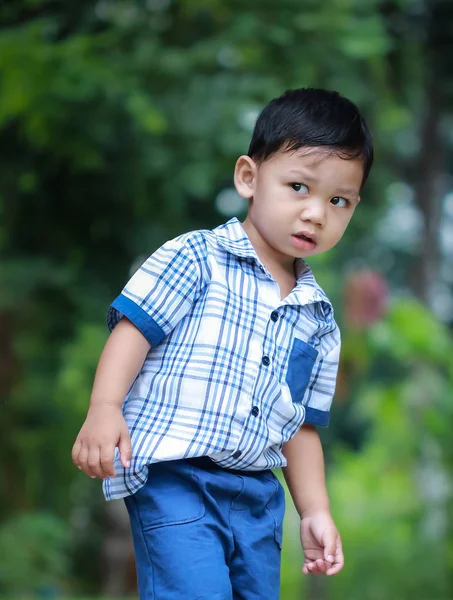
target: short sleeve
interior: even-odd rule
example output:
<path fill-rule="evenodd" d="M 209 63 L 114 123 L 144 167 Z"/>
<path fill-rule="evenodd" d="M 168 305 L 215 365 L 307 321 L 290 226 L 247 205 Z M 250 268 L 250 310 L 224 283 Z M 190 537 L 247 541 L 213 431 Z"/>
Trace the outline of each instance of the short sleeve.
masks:
<path fill-rule="evenodd" d="M 112 331 L 123 315 L 127 317 L 141 332 L 153 347 L 157 346 L 175 327 L 182 318 L 187 314 L 195 300 L 201 287 L 201 268 L 202 254 L 201 250 L 195 252 L 192 245 L 177 238 L 166 243 L 146 260 L 129 281 L 121 293 L 112 303 L 108 311 L 107 320 L 108 328 Z"/>
<path fill-rule="evenodd" d="M 339 362 L 341 344 L 338 342 L 332 350 L 322 357 L 318 357 L 313 367 L 310 382 L 307 388 L 303 401 L 306 413 L 305 419 L 305 423 L 324 427 L 328 426 L 330 417 L 330 409 L 335 391 Z"/>

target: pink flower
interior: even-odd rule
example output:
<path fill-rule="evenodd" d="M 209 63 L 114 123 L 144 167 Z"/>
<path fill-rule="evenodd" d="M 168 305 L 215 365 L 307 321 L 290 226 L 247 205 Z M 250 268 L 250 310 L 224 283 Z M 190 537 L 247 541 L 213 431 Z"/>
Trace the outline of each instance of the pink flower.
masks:
<path fill-rule="evenodd" d="M 384 315 L 387 309 L 389 292 L 387 282 L 381 274 L 375 271 L 363 269 L 350 274 L 346 279 L 344 291 L 344 316 L 347 326 L 356 330 L 367 329 Z"/>

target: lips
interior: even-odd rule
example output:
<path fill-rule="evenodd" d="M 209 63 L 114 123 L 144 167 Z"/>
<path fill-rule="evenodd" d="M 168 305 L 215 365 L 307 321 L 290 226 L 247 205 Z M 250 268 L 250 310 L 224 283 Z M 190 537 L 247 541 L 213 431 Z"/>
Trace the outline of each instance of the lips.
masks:
<path fill-rule="evenodd" d="M 317 239 L 315 235 L 310 232 L 306 231 L 302 231 L 292 235 L 292 243 L 295 248 L 298 252 L 311 253 L 316 249 Z"/>
<path fill-rule="evenodd" d="M 317 237 L 315 234 L 308 231 L 302 231 L 295 234 L 293 235 L 296 237 L 302 240 L 304 240 L 316 245 L 317 243 Z"/>

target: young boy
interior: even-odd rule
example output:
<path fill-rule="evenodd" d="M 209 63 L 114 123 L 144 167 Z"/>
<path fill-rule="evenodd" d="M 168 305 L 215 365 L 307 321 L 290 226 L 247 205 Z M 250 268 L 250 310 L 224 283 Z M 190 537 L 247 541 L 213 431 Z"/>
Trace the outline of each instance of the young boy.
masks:
<path fill-rule="evenodd" d="M 327 426 L 339 359 L 340 339 L 331 304 L 303 259 L 329 250 L 340 241 L 353 214 L 373 160 L 372 140 L 366 124 L 355 105 L 336 93 L 318 89 L 297 89 L 269 102 L 257 120 L 248 154 L 238 158 L 233 178 L 238 193 L 249 200 L 248 215 L 242 225 L 236 218 L 215 229 L 190 232 L 164 244 L 141 266 L 109 309 L 108 322 L 111 332 L 99 362 L 87 417 L 73 447 L 73 461 L 89 476 L 103 478 L 106 499 L 124 498 L 130 515 L 141 599 L 167 600 L 271 600 L 278 599 L 284 492 L 272 469 L 281 467 L 301 520 L 301 538 L 304 555 L 303 573 L 335 575 L 344 564 L 340 536 L 331 517 L 325 483 L 323 454 L 316 426 Z"/>

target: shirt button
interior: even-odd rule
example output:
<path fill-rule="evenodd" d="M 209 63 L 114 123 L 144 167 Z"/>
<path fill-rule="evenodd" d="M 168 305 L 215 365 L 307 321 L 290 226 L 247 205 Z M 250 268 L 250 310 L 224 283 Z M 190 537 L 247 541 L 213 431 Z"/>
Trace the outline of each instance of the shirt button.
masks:
<path fill-rule="evenodd" d="M 239 450 L 235 452 L 232 456 L 234 459 L 238 459 L 242 454 L 242 451 Z"/>
<path fill-rule="evenodd" d="M 251 412 L 252 415 L 256 417 L 259 415 L 259 411 L 260 412 L 258 407 L 257 406 L 253 406 Z"/>
<path fill-rule="evenodd" d="M 270 358 L 266 355 L 262 357 L 262 364 L 265 366 L 269 366 L 270 364 Z"/>
<path fill-rule="evenodd" d="M 279 316 L 277 312 L 275 311 L 271 313 L 271 319 L 274 323 L 275 322 L 278 320 Z"/>

